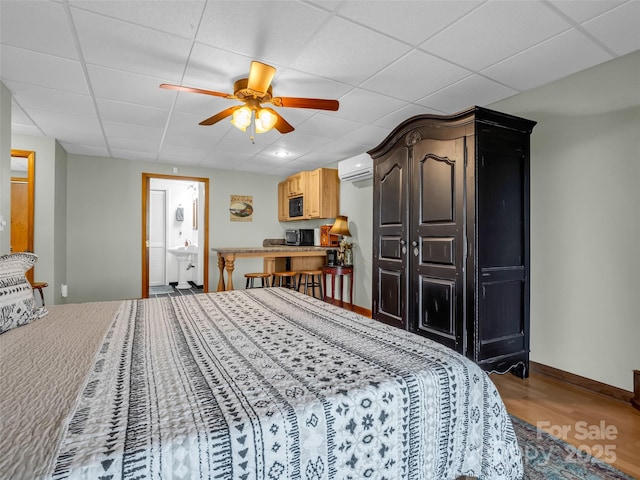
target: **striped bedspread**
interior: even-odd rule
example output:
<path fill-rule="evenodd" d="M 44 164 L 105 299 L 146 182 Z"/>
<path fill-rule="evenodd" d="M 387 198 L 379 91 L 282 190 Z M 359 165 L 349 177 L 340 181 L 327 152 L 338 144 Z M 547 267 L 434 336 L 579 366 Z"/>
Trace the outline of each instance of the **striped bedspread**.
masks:
<path fill-rule="evenodd" d="M 469 361 L 446 348 L 422 338 L 285 289 L 271 288 L 123 302 L 96 356 L 94 365 L 66 428 L 50 472 L 51 478 L 132 479 L 389 479 L 453 479 L 464 474 L 489 479 L 522 478 L 522 463 L 512 426 L 497 391 L 485 373 Z"/>

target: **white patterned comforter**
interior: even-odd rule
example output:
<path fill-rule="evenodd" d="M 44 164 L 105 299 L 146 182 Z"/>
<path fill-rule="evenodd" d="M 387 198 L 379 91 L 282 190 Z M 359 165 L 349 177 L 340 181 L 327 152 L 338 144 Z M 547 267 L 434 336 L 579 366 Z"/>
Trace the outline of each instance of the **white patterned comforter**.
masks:
<path fill-rule="evenodd" d="M 107 334 L 59 446 L 50 474 L 55 479 L 116 479 L 120 478 L 175 479 L 453 479 L 464 474 L 489 479 L 522 478 L 522 463 L 512 426 L 498 393 L 486 374 L 471 362 L 441 345 L 288 290 L 272 288 L 124 302 Z"/>

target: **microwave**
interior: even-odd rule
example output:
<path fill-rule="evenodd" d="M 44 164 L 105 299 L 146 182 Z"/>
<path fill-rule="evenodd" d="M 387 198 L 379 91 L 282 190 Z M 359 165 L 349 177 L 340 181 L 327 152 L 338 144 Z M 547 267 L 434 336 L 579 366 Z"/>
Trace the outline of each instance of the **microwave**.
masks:
<path fill-rule="evenodd" d="M 314 246 L 314 229 L 291 229 L 285 231 L 285 241 L 286 245 L 301 246 Z"/>
<path fill-rule="evenodd" d="M 289 217 L 301 217 L 304 215 L 303 204 L 303 196 L 295 197 L 289 199 Z"/>

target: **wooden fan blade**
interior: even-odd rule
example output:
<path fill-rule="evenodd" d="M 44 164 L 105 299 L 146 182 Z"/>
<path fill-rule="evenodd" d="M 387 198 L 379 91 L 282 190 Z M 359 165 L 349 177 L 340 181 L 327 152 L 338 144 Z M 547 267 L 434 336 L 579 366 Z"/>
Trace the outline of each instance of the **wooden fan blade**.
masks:
<path fill-rule="evenodd" d="M 264 109 L 269 111 L 278 118 L 274 126 L 281 134 L 285 134 L 294 131 L 294 127 L 288 123 L 285 119 L 274 110 L 268 107 Z"/>
<path fill-rule="evenodd" d="M 262 94 L 266 93 L 275 74 L 276 69 L 274 67 L 252 60 L 249 74 L 247 88 L 259 93 Z"/>
<path fill-rule="evenodd" d="M 304 108 L 337 111 L 339 108 L 339 102 L 336 100 L 322 99 L 287 97 L 275 97 L 270 100 L 272 104 L 281 107 L 300 108 Z"/>
<path fill-rule="evenodd" d="M 201 125 L 206 125 L 204 126 L 212 125 L 232 115 L 234 111 L 242 106 L 234 106 L 229 108 L 228 108 L 199 123 Z"/>
<path fill-rule="evenodd" d="M 220 97 L 229 98 L 236 98 L 232 95 L 227 93 L 218 92 L 214 91 L 195 88 L 191 87 L 187 87 L 169 84 L 161 84 L 160 88 L 176 90 L 186 92 L 194 93 L 203 94 Z"/>

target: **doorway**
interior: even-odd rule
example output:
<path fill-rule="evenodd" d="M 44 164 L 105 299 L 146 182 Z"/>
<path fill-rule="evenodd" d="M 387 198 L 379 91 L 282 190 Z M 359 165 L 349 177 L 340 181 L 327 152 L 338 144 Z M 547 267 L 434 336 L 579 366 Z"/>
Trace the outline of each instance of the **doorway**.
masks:
<path fill-rule="evenodd" d="M 34 206 L 35 152 L 31 151 L 11 149 L 11 240 L 11 252 L 34 252 Z M 34 281 L 34 267 L 25 273 L 28 280 L 32 285 Z"/>
<path fill-rule="evenodd" d="M 150 287 L 169 285 L 174 281 L 174 277 L 180 276 L 179 284 L 185 281 L 183 269 L 188 271 L 188 282 L 202 286 L 202 292 L 208 292 L 209 198 L 209 178 L 142 173 L 142 298 L 148 298 Z M 189 264 L 179 263 L 182 259 L 169 253 L 172 248 L 187 243 L 197 249 L 197 254 L 191 255 Z"/>

